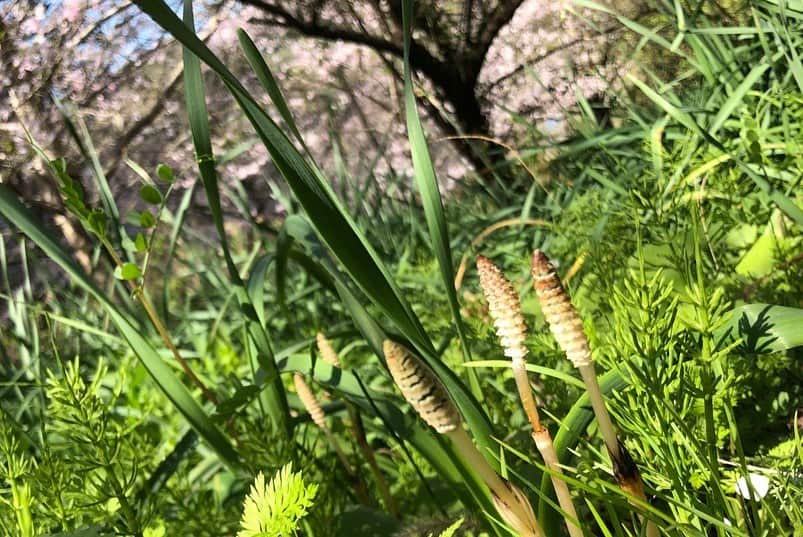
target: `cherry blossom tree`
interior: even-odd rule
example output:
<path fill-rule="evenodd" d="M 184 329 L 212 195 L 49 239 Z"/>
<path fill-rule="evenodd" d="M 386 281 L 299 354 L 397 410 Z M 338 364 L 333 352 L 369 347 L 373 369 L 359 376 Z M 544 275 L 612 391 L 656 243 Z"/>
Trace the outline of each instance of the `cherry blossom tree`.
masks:
<path fill-rule="evenodd" d="M 493 138 L 500 133 L 493 122 L 495 105 L 510 106 L 502 100 L 506 93 L 515 93 L 514 99 L 525 102 L 529 93 L 540 93 L 540 103 L 530 102 L 524 113 L 548 110 L 553 100 L 566 107 L 566 98 L 574 99 L 574 74 L 578 74 L 585 92 L 598 93 L 604 90 L 606 74 L 595 69 L 605 63 L 606 39 L 620 27 L 609 22 L 596 34 L 584 30 L 584 22 L 566 16 L 566 3 L 517 0 L 429 0 L 415 2 L 414 33 L 410 57 L 411 65 L 426 81 L 432 92 L 431 98 L 422 101 L 444 134 L 453 138 L 460 153 L 479 170 L 488 165 L 486 146 L 457 136 L 474 135 Z M 397 80 L 401 78 L 402 34 L 401 2 L 382 0 L 345 1 L 341 0 L 290 1 L 284 0 L 238 0 L 243 4 L 255 7 L 259 13 L 249 19 L 254 24 L 288 29 L 303 35 L 323 40 L 356 44 L 374 51 Z M 544 91 L 532 92 L 515 85 L 522 82 L 528 68 L 540 71 L 545 64 L 544 80 L 539 81 Z"/>
<path fill-rule="evenodd" d="M 160 161 L 172 165 L 188 182 L 194 179 L 195 163 L 183 108 L 180 47 L 126 0 L 0 1 L 0 177 L 45 216 L 63 212 L 51 178 L 27 141 L 26 129 L 51 156 L 67 156 L 71 174 L 93 192 L 91 164 L 83 158 L 56 105 L 57 101 L 77 125 L 85 124 L 96 148 L 101 166 L 123 208 L 137 204 L 132 161 L 151 171 Z M 468 0 L 440 2 L 417 1 L 412 62 L 418 76 L 419 101 L 427 111 L 432 148 L 441 179 L 448 183 L 505 155 L 486 151 L 492 144 L 440 139 L 458 134 L 479 135 L 515 143 L 536 131 L 549 133 L 550 127 L 563 126 L 575 107 L 578 91 L 586 97 L 601 96 L 616 78 L 622 62 L 608 54 L 616 26 L 603 19 L 594 20 L 596 29 L 570 14 L 565 3 L 539 0 Z M 387 0 L 329 0 L 286 2 L 275 0 L 196 1 L 198 33 L 251 88 L 258 88 L 240 50 L 234 32 L 241 26 L 249 32 L 275 72 L 308 144 L 324 167 L 334 171 L 336 162 L 356 180 L 382 181 L 383 173 L 408 173 L 410 165 L 400 98 L 401 40 L 400 3 Z M 209 106 L 219 156 L 237 147 L 248 148 L 220 167 L 225 181 L 241 181 L 248 196 L 252 217 L 267 218 L 278 209 L 264 181 L 275 179 L 275 170 L 241 114 L 222 85 L 207 72 Z M 76 251 L 84 250 L 82 230 L 61 217 L 57 223 Z M 199 216 L 205 213 L 201 196 L 193 206 Z M 182 2 L 170 0 L 176 10 Z"/>

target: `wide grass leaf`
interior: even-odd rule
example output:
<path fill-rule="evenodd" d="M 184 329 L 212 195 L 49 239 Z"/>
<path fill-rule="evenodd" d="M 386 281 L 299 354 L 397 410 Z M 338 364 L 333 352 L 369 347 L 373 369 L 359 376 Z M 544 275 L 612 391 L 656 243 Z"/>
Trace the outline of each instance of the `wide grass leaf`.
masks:
<path fill-rule="evenodd" d="M 454 282 L 454 267 L 447 226 L 440 190 L 417 109 L 414 95 L 410 62 L 412 0 L 403 0 L 404 60 L 404 92 L 405 114 L 414 170 L 415 182 L 420 192 L 431 243 L 438 262 L 446 295 L 461 345 L 464 362 L 472 360 L 466 336 Z M 482 393 L 475 370 L 468 368 L 468 376 L 472 392 L 477 399 L 482 400 Z"/>
<path fill-rule="evenodd" d="M 803 345 L 803 309 L 759 303 L 741 305 L 730 311 L 728 323 L 715 334 L 718 338 L 726 337 L 728 339 L 742 338 L 742 348 L 752 353 L 782 352 Z"/>
<path fill-rule="evenodd" d="M 269 373 L 264 399 L 267 405 L 267 412 L 279 432 L 289 439 L 292 434 L 292 428 L 285 390 L 274 360 L 269 336 L 261 319 L 256 313 L 250 297 L 234 263 L 228 245 L 223 219 L 215 160 L 212 146 L 204 83 L 201 73 L 200 61 L 196 55 L 184 47 L 184 77 L 187 111 L 199 170 L 209 204 L 211 215 L 217 231 L 229 274 L 229 278 L 245 320 L 249 336 L 257 348 L 257 355 L 260 365 Z M 192 6 L 191 0 L 184 0 L 184 21 L 188 29 L 194 29 Z"/>

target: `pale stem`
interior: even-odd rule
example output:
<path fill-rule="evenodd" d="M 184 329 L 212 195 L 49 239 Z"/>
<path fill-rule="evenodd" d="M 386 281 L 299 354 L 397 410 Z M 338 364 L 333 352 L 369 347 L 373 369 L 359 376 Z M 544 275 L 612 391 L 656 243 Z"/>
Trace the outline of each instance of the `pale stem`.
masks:
<path fill-rule="evenodd" d="M 550 477 L 562 510 L 566 513 L 565 519 L 567 528 L 571 537 L 584 537 L 578 525 L 578 518 L 571 495 L 566 482 L 559 477 L 562 473 L 554 448 L 551 436 L 546 428 L 542 426 L 536 404 L 528 380 L 525 359 L 518 357 L 512 360 L 512 368 L 522 405 L 533 429 L 532 436 L 537 448 L 541 455 L 547 467 L 551 472 Z"/>
<path fill-rule="evenodd" d="M 479 474 L 483 481 L 495 497 L 510 509 L 508 513 L 500 512 L 505 521 L 522 533 L 522 537 L 543 537 L 544 533 L 537 521 L 529 504 L 523 506 L 522 501 L 527 501 L 521 492 L 518 497 L 514 492 L 514 485 L 503 480 L 491 467 L 474 445 L 471 439 L 461 426 L 452 431 L 445 433 L 465 459 L 468 466 Z"/>
<path fill-rule="evenodd" d="M 611 419 L 604 402 L 598 382 L 593 363 L 593 361 L 587 365 L 579 368 L 582 377 L 587 389 L 589 396 L 599 427 L 600 431 L 603 436 L 605 444 L 613 458 L 619 459 L 621 454 L 618 441 Z M 655 523 L 651 521 L 646 521 L 646 528 L 647 537 L 659 537 L 659 532 Z M 647 501 L 646 497 L 642 492 L 639 496 L 641 500 Z"/>
<path fill-rule="evenodd" d="M 562 472 L 554 447 L 552 439 L 548 429 L 544 428 L 539 431 L 534 431 L 532 434 L 533 439 L 544 461 L 546 466 L 550 471 L 550 478 L 552 483 L 561 508 L 565 513 L 564 517 L 568 531 L 571 537 L 583 537 L 583 533 L 579 526 L 579 519 L 570 493 L 566 482 L 561 478 Z"/>
<path fill-rule="evenodd" d="M 543 428 L 541 424 L 540 418 L 528 379 L 525 360 L 522 358 L 514 358 L 512 361 L 512 368 L 514 377 L 521 401 L 523 407 L 534 432 L 538 432 Z"/>
<path fill-rule="evenodd" d="M 580 373 L 585 384 L 597 422 L 607 448 L 613 457 L 618 459 L 620 454 L 617 436 L 609 414 L 605 405 L 598 382 L 593 363 L 592 361 L 587 365 L 579 368 Z"/>

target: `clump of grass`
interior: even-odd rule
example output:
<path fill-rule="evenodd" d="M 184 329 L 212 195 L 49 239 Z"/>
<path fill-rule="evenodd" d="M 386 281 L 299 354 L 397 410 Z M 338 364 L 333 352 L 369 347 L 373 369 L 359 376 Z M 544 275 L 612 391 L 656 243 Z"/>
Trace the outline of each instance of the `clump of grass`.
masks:
<path fill-rule="evenodd" d="M 34 537 L 34 525 L 31 514 L 31 508 L 32 502 L 30 485 L 28 480 L 33 468 L 33 462 L 27 457 L 21 444 L 14 433 L 4 411 L 0 415 L 0 470 L 11 493 L 10 501 L 2 497 L 3 503 L 6 503 L 14 515 L 10 517 L 16 525 L 16 535 L 23 537 Z M 0 528 L 4 528 L 8 535 L 15 535 L 12 531 L 10 524 L 3 524 L 4 520 L 0 517 Z"/>

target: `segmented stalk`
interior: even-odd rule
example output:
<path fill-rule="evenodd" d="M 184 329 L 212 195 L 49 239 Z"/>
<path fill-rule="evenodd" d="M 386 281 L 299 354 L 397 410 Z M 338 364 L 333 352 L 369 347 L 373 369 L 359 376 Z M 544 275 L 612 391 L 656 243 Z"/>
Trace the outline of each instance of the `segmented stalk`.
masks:
<path fill-rule="evenodd" d="M 595 414 L 608 450 L 619 459 L 619 445 L 613 425 L 603 400 L 594 368 L 587 339 L 583 329 L 583 324 L 548 257 L 537 249 L 532 256 L 532 275 L 542 311 L 555 338 L 567 357 L 579 370 L 588 391 Z"/>
<path fill-rule="evenodd" d="M 489 307 L 489 313 L 493 321 L 505 355 L 514 360 L 523 359 L 528 352 L 524 344 L 526 337 L 526 325 L 522 315 L 518 296 L 510 283 L 498 267 L 486 257 L 479 255 L 477 259 L 477 267 L 481 286 Z"/>
<path fill-rule="evenodd" d="M 395 382 L 405 398 L 427 424 L 434 428 L 439 433 L 444 434 L 460 428 L 460 413 L 443 386 L 431 370 L 405 347 L 390 340 L 384 340 L 383 349 L 388 367 Z"/>
<path fill-rule="evenodd" d="M 325 421 L 325 414 L 315 396 L 301 375 L 297 373 L 294 376 L 294 382 L 297 393 L 302 403 L 309 413 L 313 422 L 323 431 L 332 445 L 343 465 L 349 475 L 355 475 L 347 458 L 341 448 L 336 438 L 331 432 Z"/>
<path fill-rule="evenodd" d="M 322 332 L 317 332 L 316 337 L 317 347 L 322 360 L 331 366 L 337 368 L 341 368 L 341 364 L 337 353 L 330 342 Z"/>
<path fill-rule="evenodd" d="M 582 320 L 576 312 L 567 293 L 548 258 L 540 250 L 536 250 L 533 255 L 532 266 L 532 273 L 535 289 L 539 299 L 542 311 L 556 340 L 568 358 L 578 369 L 591 364 L 591 354 L 583 328 Z"/>
<path fill-rule="evenodd" d="M 431 370 L 405 347 L 390 340 L 385 340 L 383 348 L 388 367 L 395 382 L 408 402 L 424 420 L 438 432 L 447 435 L 455 447 L 461 454 L 470 468 L 477 472 L 490 491 L 494 503 L 503 519 L 523 537 L 543 537 L 543 532 L 525 495 L 511 483 L 501 478 L 481 455 L 462 426 L 459 411 L 444 387 Z"/>
<path fill-rule="evenodd" d="M 618 439 L 603 399 L 582 322 L 574 307 L 549 258 L 539 250 L 535 250 L 532 260 L 532 273 L 535 289 L 538 296 L 542 311 L 557 342 L 568 358 L 578 369 L 584 382 L 602 435 L 611 459 L 616 481 L 622 490 L 636 497 L 646 501 L 642 479 L 638 469 L 629 453 Z M 657 535 L 657 529 L 652 521 L 647 523 L 648 536 Z"/>
<path fill-rule="evenodd" d="M 477 267 L 481 286 L 489 307 L 489 311 L 505 354 L 512 359 L 512 370 L 521 402 L 533 430 L 532 437 L 547 467 L 552 471 L 550 477 L 561 507 L 568 514 L 565 521 L 571 537 L 582 537 L 582 532 L 578 525 L 578 517 L 566 482 L 561 478 L 562 470 L 558 462 L 550 433 L 541 423 L 540 417 L 529 382 L 524 358 L 528 352 L 524 344 L 526 337 L 526 326 L 517 293 L 500 269 L 486 257 L 479 255 L 477 259 Z"/>
<path fill-rule="evenodd" d="M 489 313 L 493 321 L 505 355 L 512 359 L 512 367 L 518 391 L 525 411 L 534 431 L 539 431 L 543 429 L 537 409 L 527 377 L 525 357 L 528 351 L 524 345 L 526 338 L 526 325 L 522 314 L 518 296 L 510 283 L 498 267 L 486 257 L 479 255 L 477 259 L 477 265 L 481 286 L 489 307 Z"/>

